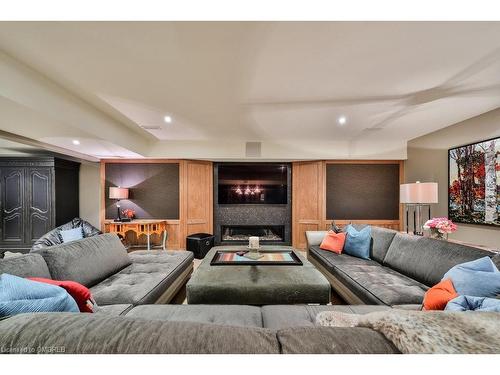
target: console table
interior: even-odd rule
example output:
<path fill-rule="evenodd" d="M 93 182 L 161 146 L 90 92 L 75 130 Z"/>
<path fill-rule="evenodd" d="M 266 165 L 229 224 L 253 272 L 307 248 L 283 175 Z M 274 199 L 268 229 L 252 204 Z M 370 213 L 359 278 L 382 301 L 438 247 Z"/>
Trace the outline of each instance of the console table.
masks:
<path fill-rule="evenodd" d="M 122 235 L 124 238 L 128 231 L 134 231 L 138 237 L 143 234 L 147 236 L 147 250 L 151 250 L 150 238 L 151 234 L 155 234 L 162 235 L 162 249 L 166 251 L 167 229 L 167 220 L 149 219 L 138 219 L 128 222 L 116 222 L 112 220 L 105 220 L 105 233 L 116 233 Z"/>

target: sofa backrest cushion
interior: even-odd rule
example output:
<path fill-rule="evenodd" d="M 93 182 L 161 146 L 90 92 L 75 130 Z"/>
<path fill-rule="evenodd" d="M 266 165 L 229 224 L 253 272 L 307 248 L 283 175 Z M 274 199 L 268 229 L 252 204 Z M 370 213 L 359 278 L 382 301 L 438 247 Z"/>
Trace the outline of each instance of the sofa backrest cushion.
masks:
<path fill-rule="evenodd" d="M 384 265 L 393 269 L 430 287 L 440 282 L 446 272 L 456 265 L 486 256 L 493 256 L 491 252 L 442 240 L 433 239 L 420 236 L 414 236 L 401 233 L 396 233 L 384 260 Z"/>
<path fill-rule="evenodd" d="M 280 354 L 280 347 L 274 331 L 262 328 L 237 327 L 189 322 L 170 322 L 129 318 L 121 316 L 111 317 L 97 314 L 42 313 L 40 314 L 21 314 L 0 321 L 0 351 L 19 348 L 37 352 L 49 346 L 53 348 L 64 348 L 66 354 L 139 354 L 143 353 L 160 354 L 230 354 L 234 353 L 249 354 Z"/>
<path fill-rule="evenodd" d="M 381 334 L 368 328 L 358 327 L 298 327 L 284 329 L 277 331 L 277 336 L 281 346 L 283 354 L 395 354 L 399 352 L 390 341 L 389 341 Z"/>
<path fill-rule="evenodd" d="M 39 254 L 35 254 L 32 253 L 10 258 L 0 259 L 0 274 L 5 273 L 21 277 L 31 277 L 52 278 L 44 258 Z"/>
<path fill-rule="evenodd" d="M 371 251 L 370 258 L 382 264 L 397 231 L 385 228 L 377 227 L 372 225 L 372 247 Z"/>
<path fill-rule="evenodd" d="M 35 251 L 42 255 L 48 266 L 52 278 L 56 280 L 68 280 L 75 281 L 89 288 L 119 271 L 132 263 L 125 248 L 116 234 L 108 233 L 41 249 Z"/>

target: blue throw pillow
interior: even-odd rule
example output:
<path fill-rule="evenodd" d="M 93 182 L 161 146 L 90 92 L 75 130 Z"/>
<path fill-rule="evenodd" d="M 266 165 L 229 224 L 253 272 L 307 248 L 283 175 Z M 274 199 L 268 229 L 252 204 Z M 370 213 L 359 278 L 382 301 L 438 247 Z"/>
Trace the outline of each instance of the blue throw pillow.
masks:
<path fill-rule="evenodd" d="M 489 311 L 500 312 L 500 299 L 483 297 L 465 296 L 458 296 L 452 300 L 447 303 L 445 310 L 450 311 Z"/>
<path fill-rule="evenodd" d="M 456 292 L 460 295 L 464 295 L 480 297 L 487 297 L 496 298 L 500 293 L 500 272 L 490 258 L 486 256 L 477 260 L 460 264 L 453 267 L 444 275 L 443 280 L 448 278 L 452 280 Z"/>
<path fill-rule="evenodd" d="M 79 309 L 74 299 L 62 288 L 57 286 L 30 280 L 4 273 L 0 277 L 0 318 L 2 317 L 24 313 L 45 312 L 79 312 Z"/>
<path fill-rule="evenodd" d="M 351 224 L 346 227 L 346 232 L 347 234 L 344 246 L 344 253 L 352 256 L 364 259 L 370 259 L 371 239 L 371 227 L 367 226 L 360 230 L 356 230 Z"/>
<path fill-rule="evenodd" d="M 81 239 L 83 238 L 83 232 L 82 227 L 78 227 L 72 229 L 59 231 L 59 235 L 62 242 L 65 243 Z"/>

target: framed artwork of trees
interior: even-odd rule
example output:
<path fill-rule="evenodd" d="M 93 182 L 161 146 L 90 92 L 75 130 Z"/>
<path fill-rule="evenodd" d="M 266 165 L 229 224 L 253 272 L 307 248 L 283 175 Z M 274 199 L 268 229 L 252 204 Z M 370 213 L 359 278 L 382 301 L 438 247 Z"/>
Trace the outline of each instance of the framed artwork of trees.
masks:
<path fill-rule="evenodd" d="M 448 191 L 448 215 L 451 220 L 459 223 L 492 225 L 500 227 L 500 137 L 480 142 L 454 148 L 448 151 L 449 162 L 448 173 L 449 186 Z"/>

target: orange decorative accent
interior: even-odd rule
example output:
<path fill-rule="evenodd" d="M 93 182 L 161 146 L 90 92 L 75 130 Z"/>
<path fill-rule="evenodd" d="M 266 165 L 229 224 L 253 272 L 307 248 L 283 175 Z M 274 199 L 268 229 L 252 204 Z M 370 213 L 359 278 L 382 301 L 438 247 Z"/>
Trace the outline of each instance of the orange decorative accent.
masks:
<path fill-rule="evenodd" d="M 458 295 L 454 288 L 453 284 L 451 279 L 446 279 L 437 284 L 430 289 L 425 293 L 423 304 L 423 310 L 444 310 L 448 302 L 457 297 Z"/>
<path fill-rule="evenodd" d="M 346 237 L 346 233 L 336 233 L 333 231 L 328 231 L 323 240 L 320 246 L 321 249 L 331 251 L 341 255 Z"/>

